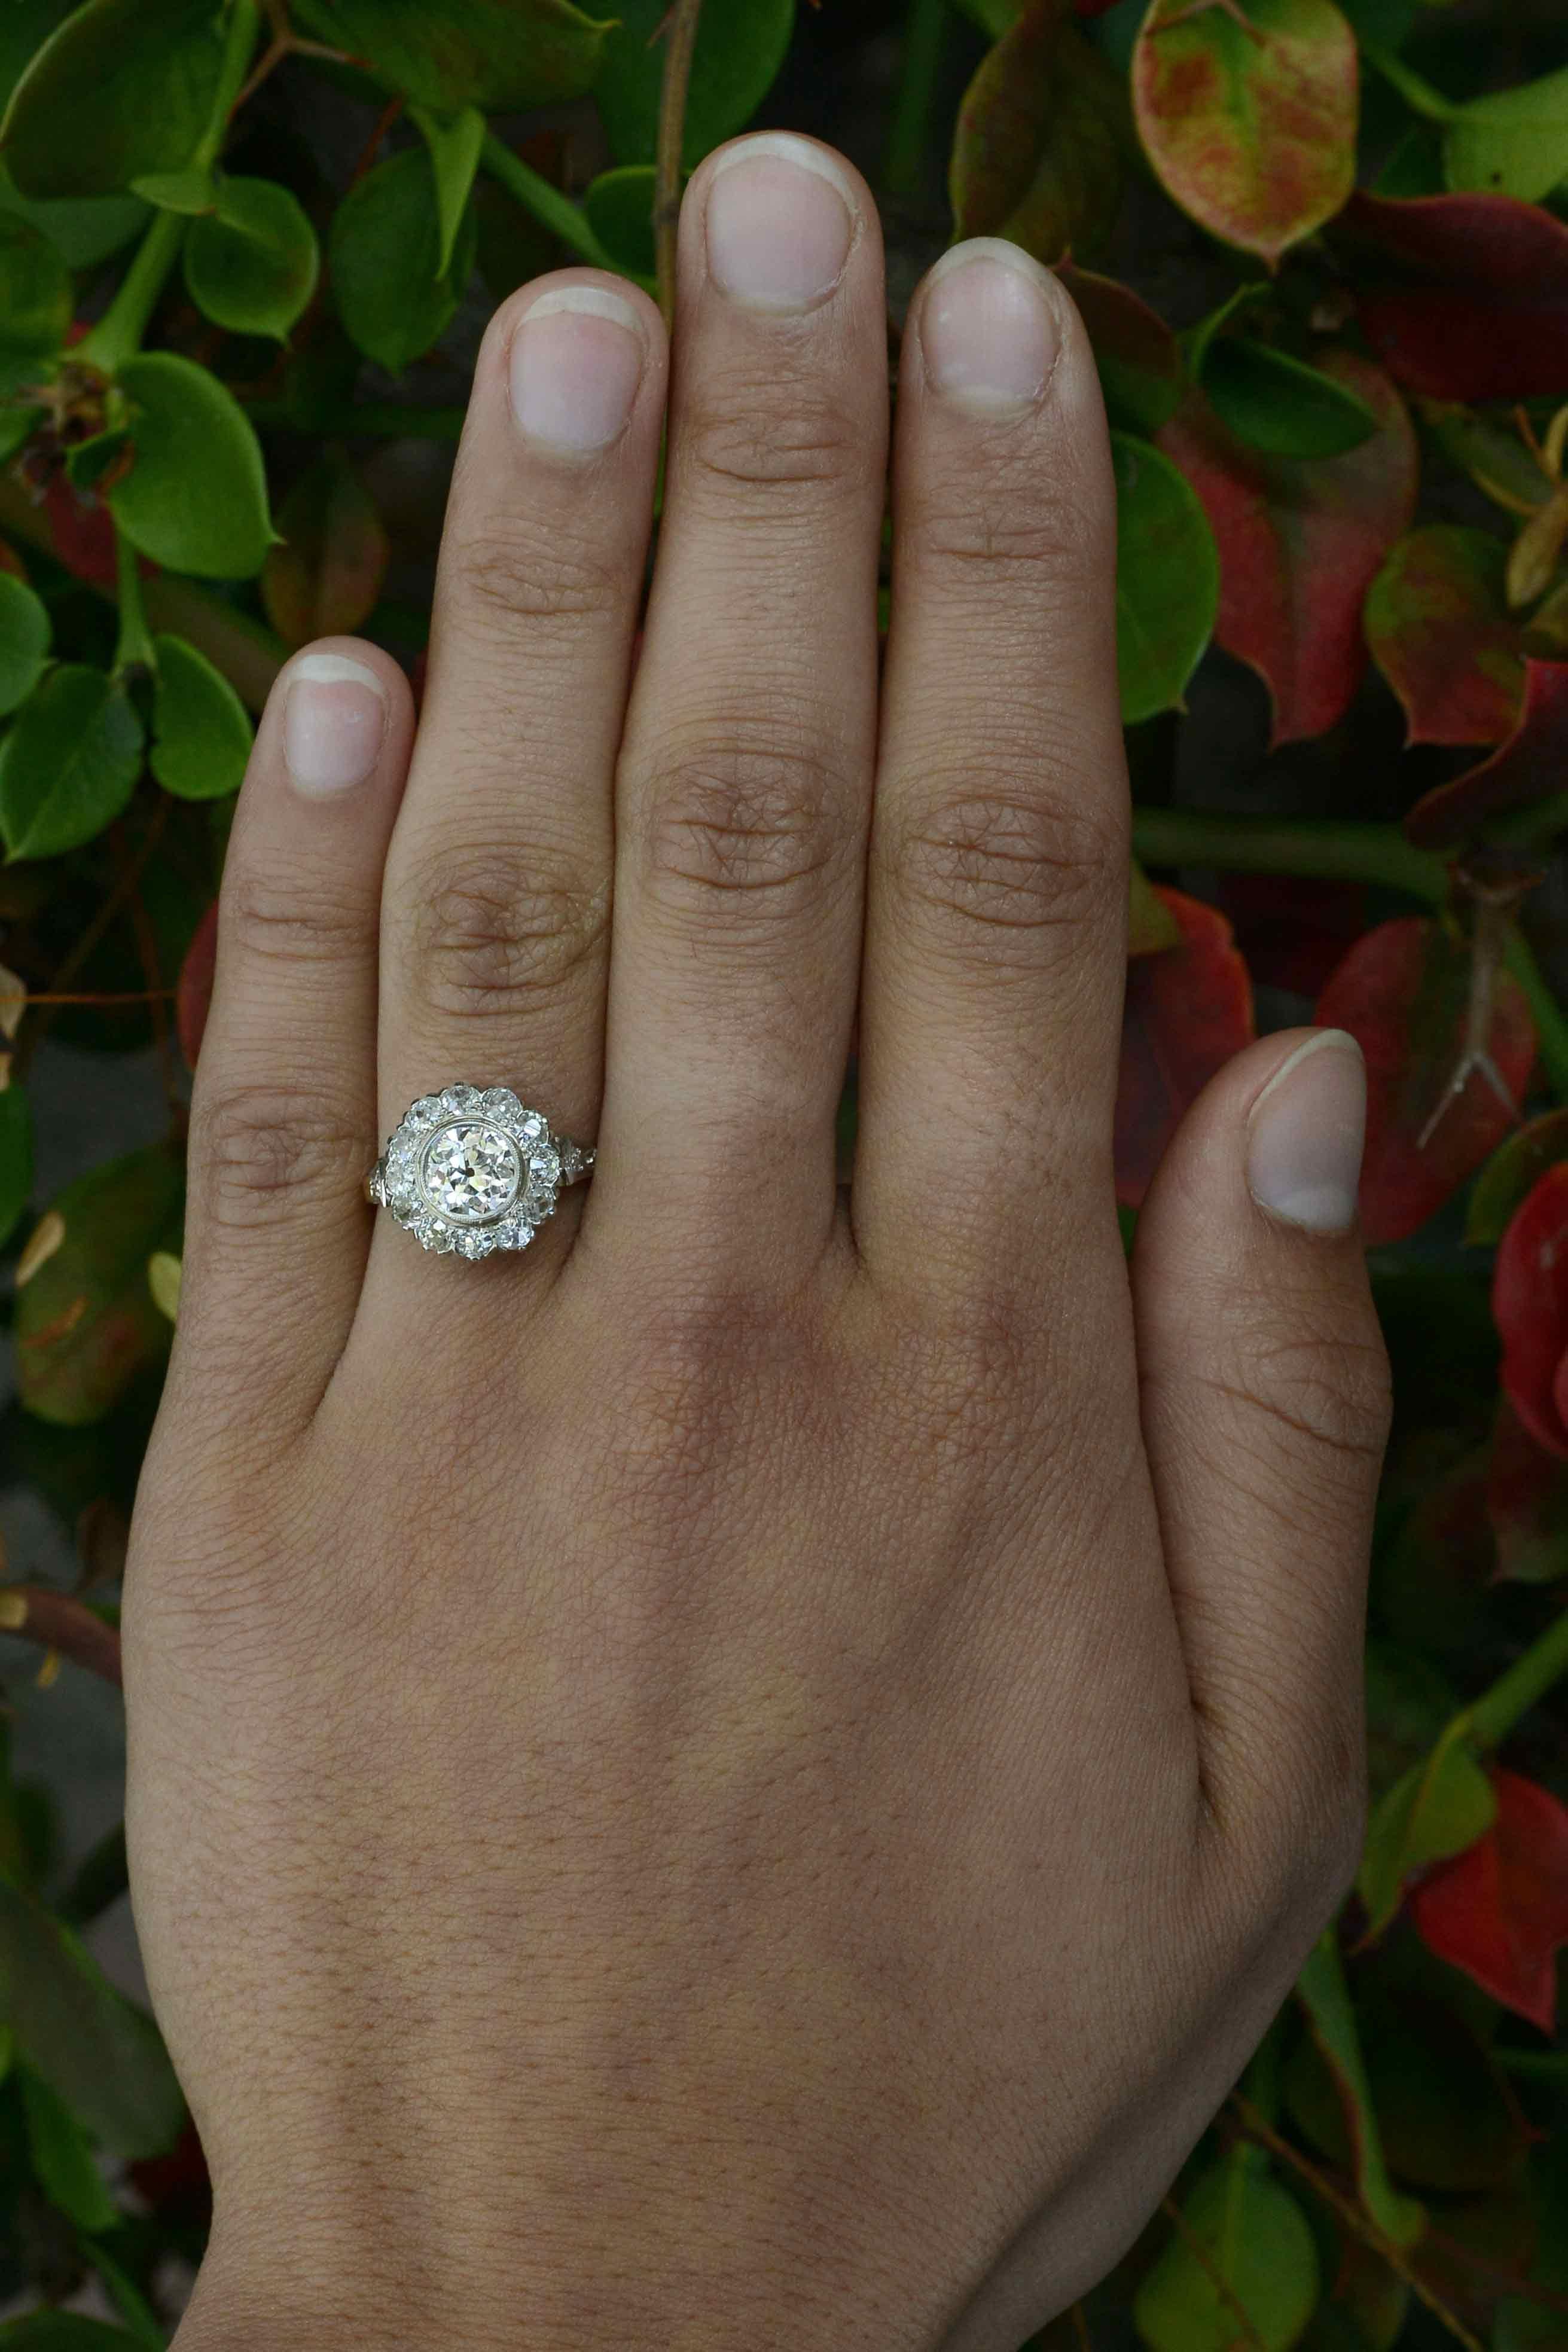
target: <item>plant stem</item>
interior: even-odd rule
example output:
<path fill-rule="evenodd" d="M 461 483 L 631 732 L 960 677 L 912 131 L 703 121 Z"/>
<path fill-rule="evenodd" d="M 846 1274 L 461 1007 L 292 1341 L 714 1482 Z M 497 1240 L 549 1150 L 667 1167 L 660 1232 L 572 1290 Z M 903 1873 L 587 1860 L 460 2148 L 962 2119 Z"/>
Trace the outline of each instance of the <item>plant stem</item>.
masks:
<path fill-rule="evenodd" d="M 921 189 L 929 143 L 929 134 L 947 32 L 947 0 L 910 0 L 905 34 L 902 68 L 883 163 L 882 182 L 889 195 L 909 198 Z"/>
<path fill-rule="evenodd" d="M 162 211 L 156 213 L 106 313 L 78 349 L 75 356 L 113 376 L 139 348 L 165 281 L 182 246 L 186 224 L 182 215 Z M 230 109 L 243 79 L 258 29 L 258 0 L 234 0 L 212 113 L 192 162 L 198 168 L 210 168 L 221 151 Z"/>
<path fill-rule="evenodd" d="M 38 1642 L 105 1680 L 119 1685 L 121 1679 L 121 1644 L 119 1632 L 79 1599 L 58 1591 L 27 1583 L 0 1588 L 0 1631 Z"/>
<path fill-rule="evenodd" d="M 186 225 L 183 216 L 161 211 L 153 218 L 105 314 L 72 355 L 112 376 L 138 350 L 166 278 L 177 257 Z"/>
<path fill-rule="evenodd" d="M 1471 1744 L 1482 1748 L 1495 1748 L 1568 1671 L 1568 1610 L 1552 1622 L 1531 1647 L 1465 1713 Z"/>
<path fill-rule="evenodd" d="M 658 297 L 668 328 L 674 325 L 678 231 L 688 94 L 702 0 L 675 0 L 668 20 L 657 142 L 653 221 L 656 252 Z"/>
<path fill-rule="evenodd" d="M 480 162 L 492 176 L 565 244 L 592 265 L 626 276 L 602 244 L 580 207 L 509 150 L 494 133 L 488 131 L 481 150 Z"/>
<path fill-rule="evenodd" d="M 1555 1096 L 1568 1102 L 1568 1023 L 1522 932 L 1510 925 L 1505 954 L 1508 968 L 1527 997 L 1534 1023 L 1542 1064 Z"/>
<path fill-rule="evenodd" d="M 1440 856 L 1414 848 L 1395 826 L 1327 820 L 1296 820 L 1237 814 L 1215 815 L 1188 811 L 1136 809 L 1133 814 L 1133 847 L 1140 859 L 1151 864 L 1209 866 L 1223 870 L 1268 872 L 1381 885 L 1405 891 L 1436 908 L 1446 905 L 1449 888 L 1447 865 Z"/>
<path fill-rule="evenodd" d="M 1462 110 L 1382 45 L 1363 39 L 1360 42 L 1361 53 L 1398 92 L 1413 110 L 1432 122 L 1450 123 Z"/>
<path fill-rule="evenodd" d="M 133 668 L 154 669 L 156 665 L 151 631 L 148 626 L 137 552 L 123 532 L 116 530 L 117 593 L 120 618 L 120 632 L 112 669 L 116 678 Z"/>

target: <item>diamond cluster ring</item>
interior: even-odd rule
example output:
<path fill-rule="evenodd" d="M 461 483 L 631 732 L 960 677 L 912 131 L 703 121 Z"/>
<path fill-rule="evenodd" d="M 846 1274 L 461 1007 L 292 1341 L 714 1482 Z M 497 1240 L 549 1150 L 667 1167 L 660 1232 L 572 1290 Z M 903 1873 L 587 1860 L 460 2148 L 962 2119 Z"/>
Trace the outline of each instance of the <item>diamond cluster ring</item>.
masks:
<path fill-rule="evenodd" d="M 456 1084 L 415 1101 L 390 1137 L 384 1151 L 364 1180 L 366 1199 L 385 1209 L 427 1249 L 478 1259 L 498 1249 L 521 1250 L 555 1210 L 559 1192 L 591 1173 L 595 1151 L 552 1131 L 545 1118 L 505 1087 Z"/>

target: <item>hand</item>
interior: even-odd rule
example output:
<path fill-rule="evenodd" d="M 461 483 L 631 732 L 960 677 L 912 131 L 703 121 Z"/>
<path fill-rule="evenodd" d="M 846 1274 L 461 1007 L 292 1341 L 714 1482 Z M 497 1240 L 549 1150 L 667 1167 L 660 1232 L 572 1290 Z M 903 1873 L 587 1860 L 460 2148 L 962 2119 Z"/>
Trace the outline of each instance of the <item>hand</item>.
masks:
<path fill-rule="evenodd" d="M 1352 1874 L 1363 1807 L 1360 1635 L 1386 1383 L 1352 1213 L 1363 1080 L 1348 1040 L 1277 1034 L 1242 1055 L 1188 1114 L 1143 1213 L 1130 1280 L 1112 1203 L 1110 1137 L 1124 965 L 1128 805 L 1115 678 L 1113 491 L 1093 360 L 1061 288 L 1012 247 L 957 248 L 916 296 L 900 366 L 892 634 L 879 699 L 875 604 L 888 408 L 880 240 L 866 186 L 829 151 L 771 135 L 710 158 L 685 198 L 667 495 L 644 651 L 627 701 L 666 387 L 660 320 L 626 285 L 571 268 L 505 303 L 481 352 L 446 529 L 424 715 L 384 654 L 336 639 L 286 667 L 262 724 L 226 862 L 216 988 L 193 1104 L 189 1248 L 177 1347 L 137 1509 L 126 1611 L 132 1887 L 153 1997 L 213 2166 L 216 2226 L 180 2347 L 867 2347 L 1008 2352 L 1119 2258 L 1241 2068 Z M 600 1157 L 529 1249 L 477 1264 L 432 1255 L 361 1197 L 363 1171 L 414 1097 L 455 1080 L 510 1084 Z M 852 1190 L 836 1188 L 834 1118 L 859 1008 L 859 1128 Z"/>

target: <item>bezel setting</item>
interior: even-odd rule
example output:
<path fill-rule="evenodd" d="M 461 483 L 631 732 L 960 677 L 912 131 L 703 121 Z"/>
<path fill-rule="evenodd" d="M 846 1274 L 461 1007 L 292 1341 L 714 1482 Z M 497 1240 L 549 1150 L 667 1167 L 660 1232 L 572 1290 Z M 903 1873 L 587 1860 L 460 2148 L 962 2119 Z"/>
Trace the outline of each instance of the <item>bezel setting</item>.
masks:
<path fill-rule="evenodd" d="M 522 1250 L 555 1209 L 560 1190 L 589 1164 L 590 1155 L 553 1136 L 543 1115 L 527 1106 L 508 1087 L 456 1084 L 415 1101 L 394 1131 L 369 1182 L 370 1194 L 429 1251 L 479 1259 L 499 1249 Z M 494 1208 L 465 1213 L 438 1200 L 428 1169 L 430 1150 L 443 1133 L 466 1127 L 491 1130 L 490 1157 L 505 1167 L 508 1153 L 515 1166 L 515 1181 L 500 1187 L 508 1196 Z"/>

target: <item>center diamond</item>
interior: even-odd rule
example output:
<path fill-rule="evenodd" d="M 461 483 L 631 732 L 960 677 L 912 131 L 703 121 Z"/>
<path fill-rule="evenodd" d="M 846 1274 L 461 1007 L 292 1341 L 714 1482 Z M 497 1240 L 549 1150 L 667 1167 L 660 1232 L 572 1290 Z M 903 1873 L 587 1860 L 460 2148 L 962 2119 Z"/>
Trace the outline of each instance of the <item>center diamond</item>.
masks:
<path fill-rule="evenodd" d="M 464 1121 L 442 1129 L 430 1139 L 424 1155 L 423 1189 L 431 1206 L 446 1217 L 466 1224 L 485 1223 L 501 1216 L 512 1204 L 520 1191 L 522 1174 L 520 1152 L 511 1139 L 495 1126 L 484 1122 Z"/>

